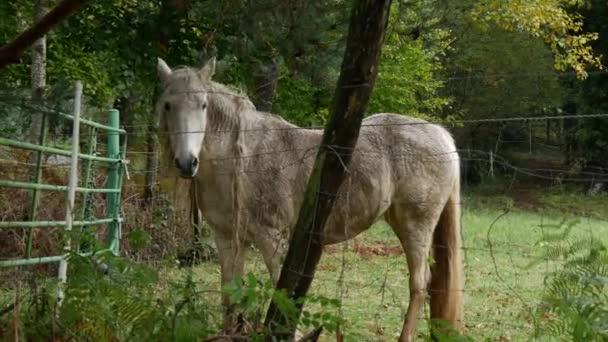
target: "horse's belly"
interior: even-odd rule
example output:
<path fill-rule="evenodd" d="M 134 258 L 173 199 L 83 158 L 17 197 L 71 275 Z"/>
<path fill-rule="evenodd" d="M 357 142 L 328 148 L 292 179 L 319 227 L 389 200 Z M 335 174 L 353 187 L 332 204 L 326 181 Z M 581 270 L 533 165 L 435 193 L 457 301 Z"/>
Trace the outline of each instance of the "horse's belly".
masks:
<path fill-rule="evenodd" d="M 340 196 L 334 207 L 325 227 L 324 238 L 324 244 L 333 244 L 345 241 L 353 238 L 371 227 L 377 221 L 382 217 L 390 205 L 391 201 L 390 188 L 389 184 L 376 184 L 377 187 L 364 189 L 357 186 L 349 192 L 347 196 Z"/>

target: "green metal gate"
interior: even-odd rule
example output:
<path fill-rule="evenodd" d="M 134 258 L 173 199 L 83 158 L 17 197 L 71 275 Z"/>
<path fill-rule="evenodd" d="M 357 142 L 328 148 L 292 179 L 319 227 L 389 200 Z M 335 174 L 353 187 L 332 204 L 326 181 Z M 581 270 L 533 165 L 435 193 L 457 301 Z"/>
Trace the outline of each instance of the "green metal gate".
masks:
<path fill-rule="evenodd" d="M 119 249 L 122 218 L 120 214 L 120 198 L 123 174 L 126 166 L 126 130 L 119 128 L 119 112 L 113 109 L 108 111 L 108 120 L 107 125 L 84 119 L 79 120 L 81 126 L 87 126 L 87 153 L 79 153 L 78 158 L 83 161 L 84 173 L 76 192 L 81 194 L 81 208 L 74 208 L 75 217 L 72 223 L 73 227 L 83 227 L 107 225 L 107 235 L 103 250 L 94 253 L 111 252 L 117 256 Z M 35 173 L 31 182 L 23 182 L 0 179 L 0 187 L 27 189 L 32 191 L 32 199 L 29 211 L 29 217 L 31 221 L 0 221 L 0 228 L 26 228 L 25 249 L 25 254 L 21 259 L 0 260 L 0 267 L 20 266 L 60 262 L 68 257 L 69 253 L 58 255 L 32 257 L 33 232 L 34 228 L 67 227 L 66 221 L 36 221 L 40 191 L 47 191 L 67 192 L 68 186 L 53 185 L 41 183 L 42 173 L 42 162 L 44 153 L 65 156 L 72 156 L 70 151 L 53 147 L 45 146 L 46 134 L 46 125 L 49 116 L 54 115 L 66 120 L 75 120 L 73 115 L 25 104 L 21 105 L 27 108 L 43 114 L 42 125 L 38 145 L 0 137 L 0 144 L 8 147 L 32 151 L 36 153 Z M 106 193 L 106 206 L 105 217 L 92 219 L 87 217 L 87 209 L 88 198 L 91 193 Z M 97 188 L 91 187 L 91 181 L 93 162 L 99 162 L 107 164 L 108 176 L 106 188 Z M 97 133 L 101 131 L 105 132 L 107 136 L 107 157 L 96 156 Z M 71 243 L 71 251 L 83 255 L 90 254 L 90 251 L 81 251 L 78 243 Z M 77 238 L 79 234 L 71 234 L 68 239 Z"/>

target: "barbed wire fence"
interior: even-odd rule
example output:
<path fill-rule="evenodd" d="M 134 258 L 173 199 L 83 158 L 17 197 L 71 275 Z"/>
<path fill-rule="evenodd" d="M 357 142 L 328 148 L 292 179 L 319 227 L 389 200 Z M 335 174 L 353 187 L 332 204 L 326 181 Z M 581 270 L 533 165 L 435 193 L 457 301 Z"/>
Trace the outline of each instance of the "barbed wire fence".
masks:
<path fill-rule="evenodd" d="M 485 182 L 498 184 L 487 194 L 463 181 L 463 221 L 465 272 L 467 282 L 464 289 L 467 328 L 473 335 L 512 338 L 520 336 L 534 336 L 537 317 L 533 313 L 543 289 L 542 277 L 564 261 L 559 258 L 547 258 L 539 255 L 533 241 L 548 223 L 555 224 L 556 215 L 573 216 L 583 219 L 579 233 L 605 237 L 608 218 L 592 208 L 573 208 L 569 194 L 573 191 L 564 185 L 585 185 L 587 190 L 595 184 L 608 182 L 608 176 L 604 169 L 578 170 L 559 166 L 559 162 L 537 163 L 532 166 L 518 165 L 491 147 L 483 150 L 470 148 L 457 151 L 463 163 L 475 162 L 485 168 Z M 343 303 L 339 314 L 347 323 L 344 333 L 360 334 L 364 331 L 374 331 L 374 335 L 389 337 L 399 332 L 408 299 L 407 270 L 399 243 L 383 225 L 342 245 L 328 247 L 316 278 L 314 292 L 340 299 Z M 125 246 L 126 255 L 141 261 L 155 262 L 188 246 L 191 236 L 190 219 L 186 207 L 169 209 L 177 200 L 187 197 L 187 184 L 170 175 L 172 166 L 161 165 L 149 170 L 144 168 L 146 158 L 151 152 L 140 150 L 128 151 L 130 181 L 125 182 L 123 209 L 126 219 L 124 233 L 136 230 L 153 231 L 151 247 L 138 251 Z M 498 124 L 508 122 L 541 122 L 537 130 L 550 120 L 606 118 L 608 113 L 593 113 L 574 115 L 561 113 L 560 115 L 526 116 L 481 119 L 438 121 L 441 125 L 457 127 L 480 123 Z M 527 126 L 528 139 L 506 140 L 497 139 L 503 147 L 499 150 L 509 152 L 509 146 L 515 146 L 516 152 L 525 151 L 532 159 L 562 147 L 547 139 L 541 139 Z M 0 150 L 0 169 L 17 177 L 28 177 L 33 166 L 26 156 L 17 156 L 6 150 Z M 150 172 L 159 173 L 158 184 L 174 190 L 157 194 L 147 208 L 143 203 L 141 177 Z M 60 184 L 65 179 L 62 170 L 68 163 L 57 158 L 48 160 L 41 166 L 48 171 L 44 176 Z M 264 156 L 281 160 L 281 156 L 296 153 L 312 159 L 318 146 L 306 146 L 295 149 L 265 151 Z M 556 195 L 548 202 L 534 197 L 533 187 L 541 182 Z M 384 151 L 364 151 L 369 154 L 391 158 L 418 159 L 437 157 L 432 155 L 388 154 Z M 0 217 L 5 221 L 21 214 L 20 208 L 8 205 L 3 208 Z M 51 219 L 60 212 L 53 210 L 54 197 L 47 197 L 48 205 L 40 206 L 49 209 L 40 215 Z M 261 157 L 257 154 L 245 156 L 229 155 L 217 158 L 217 162 Z M 250 260 L 256 273 L 264 273 L 265 269 L 259 257 Z M 545 270 L 526 269 L 525 264 L 541 259 Z M 213 297 L 220 281 L 216 274 L 217 281 L 204 281 Z M 149 125 L 133 125 L 135 137 L 146 133 Z M 5 193 L 5 202 L 20 202 L 14 194 Z M 265 130 L 252 129 L 240 132 L 250 134 L 266 134 Z M 291 162 L 274 169 L 299 167 L 299 162 Z M 498 203 L 494 203 L 492 197 L 513 195 Z M 13 238 L 2 241 L 19 241 L 19 232 L 12 231 Z M 221 136 L 234 131 L 204 132 Z M 240 172 L 271 172 L 268 170 L 246 169 Z M 218 269 L 214 264 L 203 266 L 205 270 Z M 62 134 L 51 134 L 51 139 L 61 140 Z M 98 144 L 98 153 L 104 154 L 104 144 Z M 18 104 L 29 103 L 28 98 L 19 98 Z M 102 185 L 106 179 L 99 178 L 94 181 Z M 209 299 L 215 301 L 219 311 L 219 299 Z M 159 130 L 158 135 L 169 134 Z M 14 98 L 7 102 L 15 104 Z M 288 129 L 311 129 L 296 127 Z"/>

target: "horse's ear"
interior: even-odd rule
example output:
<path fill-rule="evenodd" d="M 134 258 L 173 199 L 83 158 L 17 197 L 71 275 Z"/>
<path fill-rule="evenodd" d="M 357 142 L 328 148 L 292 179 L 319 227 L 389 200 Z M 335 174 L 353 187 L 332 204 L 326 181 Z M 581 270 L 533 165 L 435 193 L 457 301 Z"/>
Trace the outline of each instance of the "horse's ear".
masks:
<path fill-rule="evenodd" d="M 166 82 L 172 73 L 171 69 L 163 59 L 159 58 L 158 57 L 157 69 L 158 75 L 162 83 Z"/>
<path fill-rule="evenodd" d="M 217 58 L 213 57 L 212 58 L 208 60 L 204 67 L 200 69 L 198 73 L 201 79 L 206 80 L 211 80 L 211 79 L 215 72 L 216 59 Z"/>

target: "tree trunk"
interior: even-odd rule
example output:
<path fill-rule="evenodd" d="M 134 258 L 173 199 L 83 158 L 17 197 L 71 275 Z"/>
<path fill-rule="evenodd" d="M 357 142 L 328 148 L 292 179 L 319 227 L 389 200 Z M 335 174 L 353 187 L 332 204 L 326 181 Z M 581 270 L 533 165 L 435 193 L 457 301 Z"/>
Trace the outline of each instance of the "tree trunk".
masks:
<path fill-rule="evenodd" d="M 571 118 L 561 119 L 562 131 L 562 141 L 564 148 L 563 152 L 565 155 L 565 165 L 571 167 L 577 158 L 577 141 L 576 137 L 577 125 L 577 120 Z M 563 106 L 565 113 L 572 114 L 576 114 L 578 111 L 577 105 L 573 101 L 569 101 Z"/>
<path fill-rule="evenodd" d="M 31 81 L 32 99 L 35 102 L 41 102 L 44 97 L 46 82 L 46 37 L 42 36 L 36 41 L 32 47 Z M 40 112 L 31 112 L 31 123 L 28 136 L 29 143 L 38 144 L 43 143 L 45 133 L 47 129 L 43 124 L 44 114 Z M 35 220 L 36 213 L 39 201 L 40 193 L 38 190 L 32 190 L 29 197 L 30 208 L 26 220 Z M 34 7 L 33 21 L 35 26 L 43 17 L 46 9 L 46 0 L 36 0 Z M 31 168 L 31 181 L 36 183 L 40 181 L 42 172 L 40 167 Z M 32 152 L 29 157 L 29 163 L 33 165 L 37 164 L 38 160 L 42 158 L 42 152 Z M 33 227 L 28 232 L 28 239 L 32 237 Z"/>
<path fill-rule="evenodd" d="M 44 96 L 46 84 L 46 36 L 42 36 L 33 43 L 32 50 L 31 81 L 32 99 L 37 102 L 42 100 Z M 43 113 L 32 113 L 31 124 L 29 133 L 30 137 L 29 141 L 33 143 L 37 143 L 41 132 Z M 45 13 L 46 9 L 46 0 L 36 0 L 34 7 L 34 23 L 38 23 Z"/>
<path fill-rule="evenodd" d="M 147 135 L 147 143 L 146 166 L 145 182 L 144 195 L 144 204 L 149 206 L 154 196 L 154 187 L 156 183 L 158 164 L 158 142 L 157 133 L 155 127 L 148 129 Z"/>
<path fill-rule="evenodd" d="M 277 286 L 277 290 L 285 290 L 290 299 L 296 300 L 305 296 L 313 279 L 322 251 L 322 232 L 326 221 L 331 211 L 351 158 L 352 150 L 356 145 L 362 120 L 370 97 L 377 73 L 377 68 L 384 34 L 388 20 L 391 0 L 356 0 L 352 11 L 346 49 L 335 94 L 332 114 L 324 132 L 322 141 L 306 191 L 304 199 Z M 273 336 L 279 336 L 283 339 L 293 335 L 296 327 L 292 319 L 299 319 L 303 304 L 297 303 L 296 317 L 286 317 L 280 312 L 278 304 L 273 300 L 268 310 L 265 324 L 270 330 Z"/>

